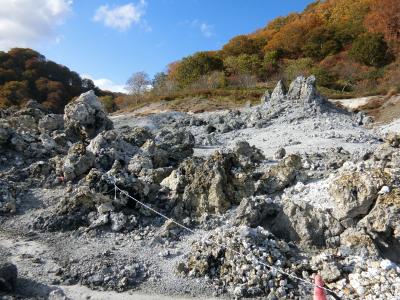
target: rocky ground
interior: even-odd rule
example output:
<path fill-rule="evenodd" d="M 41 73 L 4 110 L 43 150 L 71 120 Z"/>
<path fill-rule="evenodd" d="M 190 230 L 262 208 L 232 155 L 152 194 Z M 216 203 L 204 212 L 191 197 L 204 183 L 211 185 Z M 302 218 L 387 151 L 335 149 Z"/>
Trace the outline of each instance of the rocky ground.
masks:
<path fill-rule="evenodd" d="M 93 92 L 84 94 L 66 106 L 64 115 L 49 114 L 33 100 L 22 110 L 9 109 L 0 111 L 0 299 L 128 299 L 225 298 L 310 299 L 313 287 L 293 277 L 310 281 L 317 272 L 323 277 L 328 287 L 343 299 L 400 299 L 400 186 L 400 136 L 396 134 L 397 122 L 378 129 L 369 116 L 350 113 L 335 106 L 319 95 L 315 88 L 315 78 L 298 77 L 287 89 L 279 82 L 272 94 L 266 92 L 261 105 L 235 110 L 194 114 L 167 112 L 144 117 L 118 116 L 109 119 Z M 186 226 L 188 231 L 146 209 L 124 194 L 121 190 Z"/>

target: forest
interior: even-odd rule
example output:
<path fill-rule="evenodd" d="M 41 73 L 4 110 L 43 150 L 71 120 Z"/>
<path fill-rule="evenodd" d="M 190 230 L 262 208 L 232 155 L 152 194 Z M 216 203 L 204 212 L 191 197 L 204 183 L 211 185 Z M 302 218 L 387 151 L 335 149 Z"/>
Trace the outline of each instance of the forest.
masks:
<path fill-rule="evenodd" d="M 82 79 L 79 74 L 62 65 L 46 59 L 43 55 L 31 49 L 15 48 L 7 52 L 0 51 L 0 108 L 15 106 L 22 107 L 28 100 L 33 99 L 37 101 L 50 111 L 61 113 L 65 105 L 72 99 L 89 90 L 94 90 L 98 96 L 110 106 L 107 102 L 115 94 L 98 89 L 90 79 Z"/>
<path fill-rule="evenodd" d="M 197 91 L 230 87 L 249 88 L 264 83 L 283 79 L 288 82 L 298 75 L 316 75 L 319 86 L 332 94 L 356 96 L 389 92 L 394 90 L 400 92 L 400 0 L 328 0 L 311 3 L 302 13 L 294 13 L 275 19 L 262 28 L 250 34 L 236 36 L 224 45 L 221 50 L 199 52 L 172 63 L 168 66 L 167 70 L 156 75 L 153 84 L 155 93 L 165 95 L 182 91 Z"/>
<path fill-rule="evenodd" d="M 30 99 L 34 99 L 50 110 L 61 113 L 66 103 L 83 92 L 92 89 L 100 96 L 108 112 L 141 102 L 166 100 L 197 95 L 211 97 L 220 95 L 236 98 L 251 98 L 258 99 L 265 89 L 281 78 L 287 83 L 297 76 L 314 74 L 317 78 L 319 87 L 326 96 L 336 98 L 352 97 L 400 92 L 400 0 L 321 0 L 311 3 L 302 13 L 294 13 L 274 19 L 264 27 L 250 34 L 233 37 L 220 50 L 198 52 L 169 64 L 165 70 L 155 75 L 151 81 L 145 72 L 137 72 L 126 83 L 131 95 L 127 97 L 98 89 L 90 79 L 83 79 L 76 73 L 63 66 L 49 60 L 39 53 L 30 49 L 15 48 L 7 52 L 0 52 L 0 107 L 21 106 Z"/>

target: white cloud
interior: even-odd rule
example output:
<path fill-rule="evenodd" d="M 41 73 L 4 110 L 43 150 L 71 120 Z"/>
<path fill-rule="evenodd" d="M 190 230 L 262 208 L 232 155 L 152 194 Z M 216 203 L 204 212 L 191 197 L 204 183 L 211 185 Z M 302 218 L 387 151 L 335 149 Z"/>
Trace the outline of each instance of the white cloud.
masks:
<path fill-rule="evenodd" d="M 96 86 L 103 90 L 111 91 L 113 92 L 126 93 L 125 85 L 119 84 L 114 83 L 112 80 L 106 78 L 94 79 L 92 76 L 88 75 L 81 75 L 82 79 L 83 78 L 91 79 Z"/>
<path fill-rule="evenodd" d="M 204 37 L 209 38 L 210 38 L 216 35 L 214 30 L 214 26 L 206 23 L 207 22 L 200 21 L 196 19 L 195 20 L 189 21 L 184 22 L 183 24 L 188 24 L 193 28 L 195 28 L 200 31 L 200 32 Z"/>
<path fill-rule="evenodd" d="M 203 35 L 208 38 L 209 38 L 215 35 L 214 31 L 214 27 L 212 25 L 208 25 L 208 24 L 203 22 L 203 23 L 200 24 L 200 30 Z"/>
<path fill-rule="evenodd" d="M 72 0 L 2 0 L 0 7 L 0 50 L 7 50 L 13 47 L 33 47 L 39 42 L 47 40 L 56 42 L 57 36 L 55 31 L 56 27 L 62 24 L 66 17 L 71 12 L 72 4 Z"/>
<path fill-rule="evenodd" d="M 144 15 L 147 4 L 145 0 L 140 0 L 140 2 L 136 5 L 132 3 L 129 3 L 125 5 L 117 6 L 111 8 L 107 5 L 103 5 L 98 8 L 93 19 L 95 21 L 104 23 L 105 26 L 119 30 L 124 31 L 130 28 L 132 24 L 136 24 L 140 25 L 145 28 L 146 31 L 151 30 L 147 23 L 141 19 Z"/>

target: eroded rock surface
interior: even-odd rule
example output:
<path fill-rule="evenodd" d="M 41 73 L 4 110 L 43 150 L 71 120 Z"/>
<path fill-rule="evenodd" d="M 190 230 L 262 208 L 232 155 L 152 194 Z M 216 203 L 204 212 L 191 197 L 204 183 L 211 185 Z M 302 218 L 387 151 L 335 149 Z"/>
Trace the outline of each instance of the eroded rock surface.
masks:
<path fill-rule="evenodd" d="M 388 299 L 400 293 L 399 277 L 400 229 L 399 225 L 400 139 L 398 133 L 383 137 L 361 126 L 360 118 L 331 105 L 315 90 L 315 77 L 299 77 L 286 89 L 280 81 L 272 93 L 266 92 L 263 105 L 236 110 L 197 115 L 170 112 L 151 116 L 149 126 L 113 126 L 93 92 L 87 93 L 68 104 L 63 115 L 48 114 L 43 107 L 32 102 L 26 108 L 0 110 L 0 237 L 7 231 L 47 245 L 55 253 L 62 253 L 62 259 L 39 247 L 9 247 L 7 243 L 0 244 L 0 254 L 30 258 L 19 263 L 24 275 L 35 274 L 40 282 L 47 278 L 60 285 L 80 283 L 93 289 L 123 291 L 144 286 L 155 287 L 168 285 L 169 291 L 176 290 L 175 282 L 186 282 L 191 288 L 196 284 L 192 277 L 201 278 L 219 294 L 229 293 L 235 296 L 299 299 L 308 299 L 310 292 L 302 283 L 278 271 L 283 270 L 309 281 L 318 272 L 341 297 L 373 299 L 378 295 Z M 38 248 L 47 261 L 17 251 Z M 166 220 L 161 215 L 173 217 L 192 231 L 187 232 L 170 219 Z M 93 245 L 98 248 L 96 254 L 91 253 Z M 328 146 L 319 148 L 321 142 Z M 175 269 L 179 275 L 170 273 Z M 72 244 L 66 245 L 63 238 Z"/>

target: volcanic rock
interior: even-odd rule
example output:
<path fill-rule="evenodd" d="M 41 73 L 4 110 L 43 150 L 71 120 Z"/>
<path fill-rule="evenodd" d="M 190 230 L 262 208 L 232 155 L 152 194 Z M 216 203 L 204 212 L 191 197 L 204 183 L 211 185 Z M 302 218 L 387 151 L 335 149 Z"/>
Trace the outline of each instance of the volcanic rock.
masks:
<path fill-rule="evenodd" d="M 72 138 L 83 140 L 91 139 L 101 132 L 112 129 L 113 125 L 111 121 L 107 116 L 101 103 L 96 96 L 93 91 L 85 93 L 65 106 L 64 121 L 66 130 Z"/>

